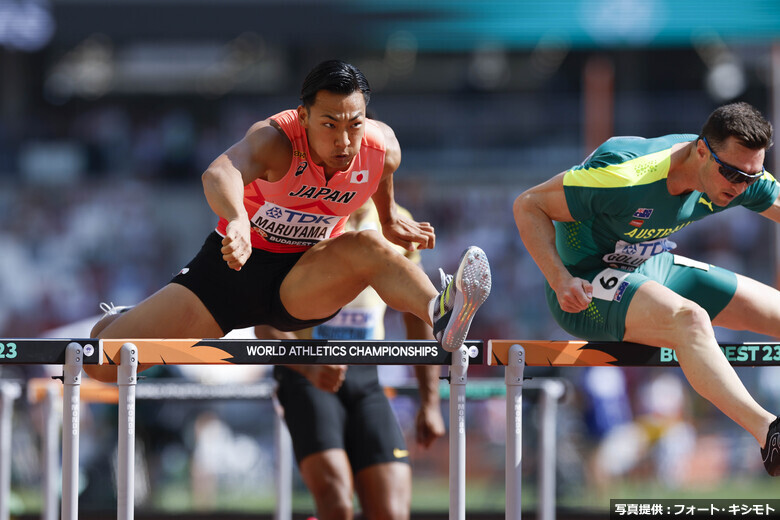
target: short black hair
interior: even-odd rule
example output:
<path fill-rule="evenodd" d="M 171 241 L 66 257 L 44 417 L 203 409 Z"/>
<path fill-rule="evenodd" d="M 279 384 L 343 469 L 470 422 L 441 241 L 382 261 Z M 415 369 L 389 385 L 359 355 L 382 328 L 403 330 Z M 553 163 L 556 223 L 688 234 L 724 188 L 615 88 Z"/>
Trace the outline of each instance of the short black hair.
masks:
<path fill-rule="evenodd" d="M 771 123 L 767 121 L 758 109 L 745 102 L 737 102 L 721 106 L 711 113 L 701 130 L 701 136 L 706 137 L 712 148 L 717 148 L 729 137 L 734 137 L 742 145 L 752 150 L 769 149 L 773 143 L 773 129 Z"/>
<path fill-rule="evenodd" d="M 320 63 L 311 70 L 303 82 L 300 99 L 304 107 L 309 108 L 314 102 L 318 91 L 325 90 L 334 93 L 348 95 L 360 91 L 363 95 L 367 106 L 369 102 L 371 89 L 365 76 L 357 67 L 339 60 L 328 60 Z"/>

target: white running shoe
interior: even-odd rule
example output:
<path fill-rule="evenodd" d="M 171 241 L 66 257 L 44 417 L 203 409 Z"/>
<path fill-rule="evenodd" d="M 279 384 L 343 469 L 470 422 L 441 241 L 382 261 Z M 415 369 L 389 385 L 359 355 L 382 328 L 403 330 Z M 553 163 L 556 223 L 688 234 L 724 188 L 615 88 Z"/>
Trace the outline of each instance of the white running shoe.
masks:
<path fill-rule="evenodd" d="M 488 297 L 491 289 L 491 273 L 487 257 L 483 250 L 475 246 L 471 246 L 463 253 L 455 275 L 447 275 L 440 269 L 443 290 L 435 300 L 433 312 L 433 326 L 434 336 L 444 349 L 451 352 L 459 349 L 466 339 L 469 328 L 475 313 Z"/>
<path fill-rule="evenodd" d="M 133 306 L 115 306 L 112 301 L 108 303 L 102 302 L 99 305 L 100 310 L 104 312 L 103 318 L 113 315 L 118 314 L 125 312 Z"/>

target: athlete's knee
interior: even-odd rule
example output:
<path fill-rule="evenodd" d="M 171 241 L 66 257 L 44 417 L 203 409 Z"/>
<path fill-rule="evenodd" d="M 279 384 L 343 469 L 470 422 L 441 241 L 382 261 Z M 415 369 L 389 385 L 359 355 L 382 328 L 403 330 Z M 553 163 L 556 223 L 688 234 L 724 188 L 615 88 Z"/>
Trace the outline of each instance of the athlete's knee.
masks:
<path fill-rule="evenodd" d="M 388 244 L 379 231 L 371 229 L 347 232 L 337 238 L 346 248 L 351 250 L 366 251 L 382 251 L 388 249 Z"/>
<path fill-rule="evenodd" d="M 385 500 L 365 505 L 362 504 L 363 514 L 367 520 L 408 520 L 410 516 L 410 503 L 404 500 L 404 497 L 394 497 L 388 495 Z"/>
<path fill-rule="evenodd" d="M 698 344 L 697 339 L 708 338 L 714 335 L 711 319 L 705 309 L 691 300 L 683 299 L 678 307 L 674 310 L 671 322 L 681 340 L 680 344 L 678 348 L 688 345 Z"/>
<path fill-rule="evenodd" d="M 393 250 L 389 242 L 376 230 L 362 230 L 346 233 L 337 238 L 340 243 L 340 248 L 337 253 L 343 257 L 343 264 L 351 266 L 356 274 L 364 270 L 372 271 L 382 264 L 379 260 L 384 257 L 388 257 L 392 258 L 398 256 Z"/>
<path fill-rule="evenodd" d="M 353 495 L 351 483 L 351 479 L 346 478 L 346 474 L 337 474 L 327 471 L 317 472 L 316 478 L 305 478 L 306 484 L 315 500 L 320 520 L 329 519 L 337 520 L 346 519 L 352 520 L 353 514 Z"/>
<path fill-rule="evenodd" d="M 96 323 L 91 330 L 90 335 L 91 338 L 99 338 L 100 333 L 115 319 L 116 319 L 116 315 L 110 315 L 102 318 Z"/>
<path fill-rule="evenodd" d="M 348 496 L 338 492 L 332 493 L 324 489 L 317 491 L 310 489 L 317 505 L 317 515 L 320 520 L 352 520 L 354 516 L 354 512 L 351 494 Z"/>

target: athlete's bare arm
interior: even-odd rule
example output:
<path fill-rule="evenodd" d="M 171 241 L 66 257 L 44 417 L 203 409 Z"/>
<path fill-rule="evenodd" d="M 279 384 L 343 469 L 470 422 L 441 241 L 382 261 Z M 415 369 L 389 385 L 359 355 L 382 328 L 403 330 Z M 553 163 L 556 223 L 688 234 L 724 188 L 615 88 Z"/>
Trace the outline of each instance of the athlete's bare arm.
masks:
<path fill-rule="evenodd" d="M 763 212 L 759 213 L 763 216 L 775 222 L 780 223 L 780 195 L 774 202 L 772 206 Z"/>
<path fill-rule="evenodd" d="M 429 249 L 435 247 L 435 235 L 433 227 L 427 222 L 417 222 L 399 215 L 395 208 L 393 180 L 393 175 L 401 163 L 401 149 L 393 131 L 388 125 L 377 121 L 384 133 L 386 146 L 385 159 L 385 165 L 382 178 L 372 198 L 376 206 L 384 235 L 389 241 L 410 251 L 415 249 L 415 243 L 418 249 Z"/>
<path fill-rule="evenodd" d="M 274 182 L 282 178 L 287 171 L 292 159 L 292 146 L 288 139 L 272 120 L 268 119 L 254 124 L 243 138 L 214 160 L 202 175 L 202 180 L 207 201 L 214 212 L 219 216 L 229 220 L 222 243 L 223 258 L 232 269 L 240 270 L 251 254 L 251 226 L 243 204 L 244 186 L 258 179 Z"/>
<path fill-rule="evenodd" d="M 576 313 L 586 309 L 592 298 L 592 285 L 585 280 L 572 277 L 558 255 L 555 245 L 555 233 L 553 221 L 570 222 L 574 220 L 569 211 L 563 188 L 563 172 L 545 182 L 534 187 L 521 194 L 513 203 L 513 211 L 517 227 L 523 242 L 550 285 L 556 293 L 561 308 L 566 312 Z"/>
<path fill-rule="evenodd" d="M 427 448 L 437 439 L 445 434 L 446 430 L 441 412 L 439 390 L 439 383 L 440 367 L 433 365 L 421 365 L 414 367 L 419 390 L 420 406 L 417 413 L 415 422 L 417 443 Z M 430 340 L 434 339 L 431 326 L 410 313 L 403 313 L 403 319 L 406 331 L 407 339 L 419 339 Z"/>

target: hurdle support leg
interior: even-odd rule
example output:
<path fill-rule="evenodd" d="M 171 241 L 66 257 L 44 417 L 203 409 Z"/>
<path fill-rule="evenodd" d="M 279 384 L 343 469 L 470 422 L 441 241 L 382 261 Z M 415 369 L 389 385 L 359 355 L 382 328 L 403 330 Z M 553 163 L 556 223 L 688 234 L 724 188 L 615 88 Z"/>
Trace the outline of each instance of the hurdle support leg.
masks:
<path fill-rule="evenodd" d="M 80 404 L 80 388 L 82 372 L 84 349 L 80 344 L 73 342 L 66 347 L 65 357 L 66 361 L 63 370 L 63 416 L 62 439 L 62 486 L 61 519 L 66 520 L 78 520 L 79 458 Z"/>
<path fill-rule="evenodd" d="M 59 420 L 55 405 L 58 394 L 58 388 L 53 380 L 46 388 L 46 393 L 41 406 L 43 419 L 42 436 L 43 449 L 42 458 L 42 471 L 44 500 L 42 510 L 42 520 L 57 520 L 58 492 L 59 492 L 57 479 L 59 462 L 58 458 L 59 452 Z"/>
<path fill-rule="evenodd" d="M 557 403 L 564 394 L 565 388 L 561 380 L 543 379 L 541 383 L 540 411 L 541 415 L 540 438 L 540 461 L 539 484 L 537 511 L 537 519 L 542 520 L 555 520 L 556 516 L 556 443 Z"/>
<path fill-rule="evenodd" d="M 450 370 L 450 446 L 449 477 L 450 497 L 449 520 L 465 520 L 465 465 L 466 445 L 465 428 L 466 392 L 465 387 L 467 378 L 468 358 L 468 349 L 462 345 L 459 350 L 453 352 Z"/>
<path fill-rule="evenodd" d="M 521 477 L 522 443 L 522 404 L 523 378 L 525 363 L 525 350 L 520 344 L 514 344 L 508 352 L 508 362 L 505 369 L 506 397 L 506 457 L 505 480 L 506 520 L 520 520 L 522 491 Z"/>
<path fill-rule="evenodd" d="M 275 447 L 277 456 L 276 458 L 275 475 L 276 501 L 274 515 L 274 520 L 291 520 L 292 516 L 292 475 L 293 463 L 291 438 L 281 411 L 281 406 L 275 406 L 274 419 Z"/>
<path fill-rule="evenodd" d="M 21 390 L 18 384 L 7 382 L 0 382 L 0 520 L 8 520 L 10 515 L 10 486 L 12 421 L 14 402 L 21 394 Z"/>
<path fill-rule="evenodd" d="M 138 357 L 138 349 L 133 343 L 126 343 L 121 347 L 117 381 L 119 397 L 118 410 L 118 448 L 117 471 L 117 520 L 132 520 L 134 516 L 135 428 L 135 409 Z"/>

